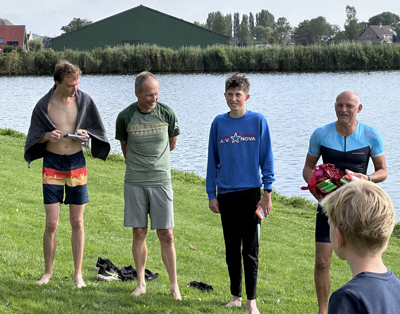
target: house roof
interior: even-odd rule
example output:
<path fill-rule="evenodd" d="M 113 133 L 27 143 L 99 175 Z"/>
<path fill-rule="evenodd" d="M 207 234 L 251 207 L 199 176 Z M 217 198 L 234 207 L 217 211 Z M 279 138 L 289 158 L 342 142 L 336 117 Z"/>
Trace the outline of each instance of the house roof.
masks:
<path fill-rule="evenodd" d="M 4 18 L 0 18 L 0 26 L 15 25 L 8 20 L 9 19 Z"/>
<path fill-rule="evenodd" d="M 5 25 L 0 25 L 0 30 L 3 37 L 7 37 L 10 40 L 12 40 L 12 38 L 20 38 L 20 37 L 24 38 L 26 31 L 25 25 L 11 25 L 3 26 Z"/>
<path fill-rule="evenodd" d="M 397 34 L 394 30 L 392 26 L 388 25 L 370 25 L 367 29 L 360 37 L 357 41 L 359 43 L 381 43 L 388 42 L 386 38 L 387 34 L 393 36 L 393 41 L 398 41 L 398 37 L 399 38 Z M 371 35 L 371 31 L 375 34 L 373 38 L 366 39 L 366 35 Z"/>
<path fill-rule="evenodd" d="M 371 25 L 369 26 L 380 38 L 384 38 L 383 35 L 395 35 L 396 33 L 393 28 L 392 26 L 388 25 Z"/>

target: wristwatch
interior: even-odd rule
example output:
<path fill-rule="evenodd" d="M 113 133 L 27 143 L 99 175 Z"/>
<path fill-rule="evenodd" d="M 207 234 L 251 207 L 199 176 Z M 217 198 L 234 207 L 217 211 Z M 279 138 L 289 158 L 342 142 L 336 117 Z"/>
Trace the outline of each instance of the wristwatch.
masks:
<path fill-rule="evenodd" d="M 267 189 L 263 190 L 267 192 L 270 193 L 273 191 L 270 189 Z"/>
<path fill-rule="evenodd" d="M 372 179 L 370 175 L 366 175 L 368 176 L 368 181 L 371 181 L 372 183 Z"/>

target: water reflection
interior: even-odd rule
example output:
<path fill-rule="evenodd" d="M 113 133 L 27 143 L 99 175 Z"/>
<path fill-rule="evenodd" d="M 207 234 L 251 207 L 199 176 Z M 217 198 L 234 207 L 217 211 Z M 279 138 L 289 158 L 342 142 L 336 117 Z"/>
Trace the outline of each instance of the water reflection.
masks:
<path fill-rule="evenodd" d="M 315 128 L 336 120 L 333 106 L 336 95 L 344 90 L 352 90 L 359 94 L 364 109 L 358 116 L 360 120 L 375 127 L 380 131 L 383 138 L 389 176 L 381 186 L 388 192 L 399 212 L 400 206 L 400 197 L 397 192 L 400 174 L 398 165 L 400 153 L 398 143 L 400 107 L 398 97 L 394 91 L 399 90 L 400 71 L 380 72 L 320 73 L 301 73 L 249 74 L 251 84 L 250 95 L 247 108 L 264 114 L 270 126 L 275 162 L 276 181 L 273 185 L 276 190 L 285 195 L 298 195 L 312 199 L 307 191 L 301 191 L 300 187 L 304 185 L 301 173 L 308 147 L 309 137 Z M 190 171 L 205 177 L 207 155 L 208 135 L 211 122 L 216 115 L 228 111 L 223 95 L 224 84 L 227 74 L 160 74 L 160 100 L 174 109 L 178 117 L 182 133 L 178 138 L 178 145 L 171 155 L 172 168 Z M 27 133 L 31 112 L 36 102 L 49 90 L 53 83 L 52 77 L 0 77 L 1 96 L 0 101 L 1 114 L 0 119 L 0 128 L 8 127 Z M 96 103 L 103 118 L 114 153 L 120 152 L 119 142 L 114 140 L 116 115 L 124 108 L 136 100 L 134 94 L 134 76 L 130 75 L 84 75 L 81 79 L 80 88 L 91 95 Z M 370 164 L 369 173 L 373 171 Z"/>

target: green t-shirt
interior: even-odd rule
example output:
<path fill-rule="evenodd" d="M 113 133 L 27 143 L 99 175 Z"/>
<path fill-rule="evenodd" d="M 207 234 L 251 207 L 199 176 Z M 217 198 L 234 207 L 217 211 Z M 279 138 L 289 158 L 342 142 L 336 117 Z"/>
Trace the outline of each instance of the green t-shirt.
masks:
<path fill-rule="evenodd" d="M 171 108 L 161 103 L 157 102 L 156 107 L 150 112 L 146 113 L 139 110 L 136 101 L 119 113 L 116 123 L 116 139 L 122 141 L 127 141 L 127 165 L 125 175 L 125 183 L 136 186 L 150 187 L 167 186 L 171 185 L 170 160 L 170 154 L 169 139 L 180 134 L 179 124 L 176 116 Z"/>

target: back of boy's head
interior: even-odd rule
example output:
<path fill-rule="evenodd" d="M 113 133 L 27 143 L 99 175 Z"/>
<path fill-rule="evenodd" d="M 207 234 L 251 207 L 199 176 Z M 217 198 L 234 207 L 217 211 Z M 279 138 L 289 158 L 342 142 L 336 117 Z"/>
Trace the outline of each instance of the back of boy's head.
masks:
<path fill-rule="evenodd" d="M 225 85 L 225 92 L 226 92 L 230 89 L 234 89 L 238 88 L 242 90 L 245 94 L 248 94 L 250 89 L 250 83 L 245 74 L 240 75 L 239 73 L 234 73 L 226 80 Z"/>
<path fill-rule="evenodd" d="M 374 255 L 386 249 L 387 244 L 394 227 L 395 219 L 395 211 L 392 203 L 388 195 L 379 187 L 375 184 L 365 180 L 354 181 L 343 186 L 323 199 L 321 205 L 326 212 L 334 227 L 340 228 L 346 237 L 346 241 L 350 241 L 356 251 L 362 256 L 367 256 Z"/>

